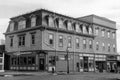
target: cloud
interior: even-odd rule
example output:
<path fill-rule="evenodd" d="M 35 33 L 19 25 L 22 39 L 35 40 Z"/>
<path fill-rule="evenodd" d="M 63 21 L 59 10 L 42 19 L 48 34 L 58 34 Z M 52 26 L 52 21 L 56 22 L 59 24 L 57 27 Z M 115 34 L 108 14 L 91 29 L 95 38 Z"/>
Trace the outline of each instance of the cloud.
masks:
<path fill-rule="evenodd" d="M 1 17 L 0 22 L 0 39 L 3 39 L 4 37 L 3 33 L 5 32 L 8 26 L 9 20 L 10 19 L 5 18 L 7 19 L 3 18 L 3 20 Z"/>

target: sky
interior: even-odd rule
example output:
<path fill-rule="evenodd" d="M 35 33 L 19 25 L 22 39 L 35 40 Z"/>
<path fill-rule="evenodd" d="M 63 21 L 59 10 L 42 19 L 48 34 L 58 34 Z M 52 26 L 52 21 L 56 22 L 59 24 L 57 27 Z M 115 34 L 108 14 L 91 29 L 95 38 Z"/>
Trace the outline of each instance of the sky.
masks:
<path fill-rule="evenodd" d="M 73 17 L 79 17 L 87 15 L 94 14 L 100 16 L 105 17 L 114 21 L 116 21 L 117 26 L 116 24 L 118 30 L 117 31 L 117 42 L 120 42 L 120 35 L 119 37 L 120 33 L 120 0 L 0 0 L 0 39 L 5 39 L 3 34 L 6 30 L 8 26 L 9 22 L 9 18 L 22 14 L 32 11 L 36 10 L 37 9 L 41 9 L 41 8 L 50 10 L 51 11 L 52 11 L 65 15 Z M 120 51 L 120 44 L 117 44 L 117 47 L 119 53 Z"/>

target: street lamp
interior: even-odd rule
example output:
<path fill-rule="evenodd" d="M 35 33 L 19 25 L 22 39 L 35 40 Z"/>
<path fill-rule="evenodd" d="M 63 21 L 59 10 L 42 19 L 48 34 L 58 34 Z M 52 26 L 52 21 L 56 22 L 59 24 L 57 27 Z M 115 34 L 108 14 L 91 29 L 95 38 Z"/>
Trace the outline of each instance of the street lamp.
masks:
<path fill-rule="evenodd" d="M 66 50 L 67 52 L 67 56 L 66 54 L 67 62 L 67 74 L 69 74 L 69 57 L 68 50 L 68 46 Z"/>

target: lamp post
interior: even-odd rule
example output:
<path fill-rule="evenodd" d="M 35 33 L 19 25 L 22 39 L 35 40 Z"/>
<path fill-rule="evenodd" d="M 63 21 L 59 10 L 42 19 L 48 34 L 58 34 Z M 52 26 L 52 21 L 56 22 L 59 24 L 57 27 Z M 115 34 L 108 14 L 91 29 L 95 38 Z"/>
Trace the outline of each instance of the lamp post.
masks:
<path fill-rule="evenodd" d="M 69 74 L 69 57 L 68 50 L 68 46 L 67 48 L 66 52 L 67 50 L 67 56 L 66 54 L 67 60 L 67 74 Z"/>

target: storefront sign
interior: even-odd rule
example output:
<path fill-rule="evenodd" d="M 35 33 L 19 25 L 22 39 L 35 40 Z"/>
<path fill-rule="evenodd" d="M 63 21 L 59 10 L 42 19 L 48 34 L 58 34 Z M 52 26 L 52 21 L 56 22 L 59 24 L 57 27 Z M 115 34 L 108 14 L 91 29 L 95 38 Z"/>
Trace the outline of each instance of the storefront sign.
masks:
<path fill-rule="evenodd" d="M 117 60 L 117 56 L 115 55 L 108 55 L 107 58 L 107 60 Z"/>

